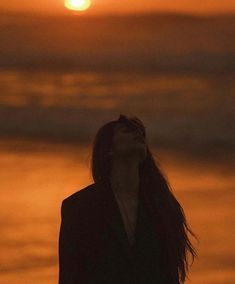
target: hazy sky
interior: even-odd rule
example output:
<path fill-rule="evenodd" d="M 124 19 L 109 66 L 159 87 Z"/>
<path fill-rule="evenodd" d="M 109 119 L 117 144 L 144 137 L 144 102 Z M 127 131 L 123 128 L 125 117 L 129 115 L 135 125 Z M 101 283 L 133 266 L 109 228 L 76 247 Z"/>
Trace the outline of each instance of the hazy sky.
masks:
<path fill-rule="evenodd" d="M 147 0 L 149 1 L 139 0 L 93 0 L 91 8 L 85 13 L 106 13 L 112 11 L 124 12 L 149 11 L 178 11 L 183 12 L 206 13 L 235 12 L 235 1 L 229 0 L 205 0 L 201 1 L 197 0 L 160 0 Z M 66 11 L 64 7 L 64 1 L 62 0 L 17 0 L 12 0 L 8 1 L 0 0 L 0 10 L 27 11 L 49 12 L 56 13 Z"/>

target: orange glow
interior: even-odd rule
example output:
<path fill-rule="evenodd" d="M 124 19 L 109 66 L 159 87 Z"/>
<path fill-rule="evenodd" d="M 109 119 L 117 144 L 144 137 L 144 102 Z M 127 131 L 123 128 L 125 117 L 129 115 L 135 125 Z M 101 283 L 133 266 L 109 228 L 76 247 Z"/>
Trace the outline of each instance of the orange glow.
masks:
<path fill-rule="evenodd" d="M 173 1 L 171 0 L 159 1 L 149 0 L 151 1 L 135 0 L 122 1 L 112 0 L 99 0 L 95 1 L 89 0 L 92 6 L 89 12 L 91 14 L 98 14 L 121 13 L 128 13 L 151 12 L 151 13 L 158 12 L 177 12 L 198 14 L 229 13 L 235 13 L 235 1 L 229 0 L 206 0 L 202 1 L 194 0 L 177 0 Z M 36 13 L 65 14 L 65 8 L 76 10 L 76 8 L 71 7 L 70 3 L 74 1 L 66 0 L 42 0 L 38 1 L 20 0 L 13 0 L 9 1 L 0 1 L 0 12 L 9 11 L 34 12 Z"/>
<path fill-rule="evenodd" d="M 90 7 L 91 3 L 91 1 L 89 0 L 65 0 L 65 7 L 71 10 L 82 11 L 86 10 Z"/>

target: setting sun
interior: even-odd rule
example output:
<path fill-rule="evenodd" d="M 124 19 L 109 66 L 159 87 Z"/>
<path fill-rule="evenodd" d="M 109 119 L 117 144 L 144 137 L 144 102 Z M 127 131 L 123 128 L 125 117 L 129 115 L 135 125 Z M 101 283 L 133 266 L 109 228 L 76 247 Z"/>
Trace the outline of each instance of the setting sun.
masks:
<path fill-rule="evenodd" d="M 91 1 L 89 0 L 65 0 L 65 7 L 71 10 L 82 11 L 83 11 L 89 8 L 91 4 Z"/>

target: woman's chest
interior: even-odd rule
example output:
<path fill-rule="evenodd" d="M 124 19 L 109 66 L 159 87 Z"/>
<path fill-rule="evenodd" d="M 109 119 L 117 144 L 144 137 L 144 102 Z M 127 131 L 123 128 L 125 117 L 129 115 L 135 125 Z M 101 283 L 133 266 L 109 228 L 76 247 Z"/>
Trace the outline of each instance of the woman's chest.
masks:
<path fill-rule="evenodd" d="M 133 200 L 129 200 L 123 201 L 117 200 L 117 203 L 119 208 L 119 212 L 121 216 L 124 227 L 125 230 L 129 240 L 130 244 L 133 244 L 134 241 L 137 224 L 138 210 L 138 201 L 134 199 Z"/>

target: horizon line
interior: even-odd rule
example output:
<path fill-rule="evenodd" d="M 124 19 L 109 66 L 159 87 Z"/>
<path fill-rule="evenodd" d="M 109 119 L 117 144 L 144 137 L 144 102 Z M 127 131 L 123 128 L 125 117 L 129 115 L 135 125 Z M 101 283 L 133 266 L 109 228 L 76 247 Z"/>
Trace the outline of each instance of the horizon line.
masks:
<path fill-rule="evenodd" d="M 205 18 L 228 17 L 235 17 L 235 11 L 211 12 L 204 12 L 178 11 L 173 10 L 145 11 L 140 11 L 136 12 L 136 11 L 117 12 L 113 11 L 105 12 L 89 12 L 83 13 L 72 11 L 66 10 L 59 12 L 32 11 L 20 11 L 4 10 L 0 10 L 0 15 L 5 14 L 9 15 L 22 16 L 29 16 L 52 17 L 56 17 L 54 18 L 61 17 L 88 17 L 119 17 L 142 16 L 185 16 L 195 18 Z"/>

